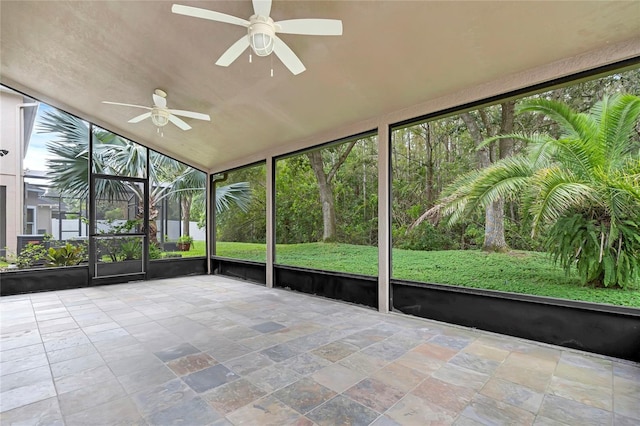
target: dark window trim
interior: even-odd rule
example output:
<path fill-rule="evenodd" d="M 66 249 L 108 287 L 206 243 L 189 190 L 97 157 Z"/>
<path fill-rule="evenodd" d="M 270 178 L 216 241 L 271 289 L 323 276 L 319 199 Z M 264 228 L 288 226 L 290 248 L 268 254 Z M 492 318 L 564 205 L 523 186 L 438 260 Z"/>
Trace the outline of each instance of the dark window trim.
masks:
<path fill-rule="evenodd" d="M 335 146 L 352 141 L 356 139 L 362 139 L 368 137 L 374 136 L 378 136 L 379 133 L 377 128 L 359 133 L 323 143 L 309 147 L 303 148 L 283 154 L 277 156 L 273 156 L 274 166 L 276 161 L 292 157 L 303 154 L 307 152 L 315 151 L 329 147 Z"/>
<path fill-rule="evenodd" d="M 213 173 L 211 173 L 212 180 L 213 182 L 220 181 L 222 180 L 220 179 L 212 179 L 217 175 L 222 175 L 235 172 L 241 170 L 246 169 L 251 167 L 255 167 L 260 165 L 264 165 L 266 167 L 267 161 L 266 163 L 266 159 L 262 159 L 254 162 L 239 166 Z"/>

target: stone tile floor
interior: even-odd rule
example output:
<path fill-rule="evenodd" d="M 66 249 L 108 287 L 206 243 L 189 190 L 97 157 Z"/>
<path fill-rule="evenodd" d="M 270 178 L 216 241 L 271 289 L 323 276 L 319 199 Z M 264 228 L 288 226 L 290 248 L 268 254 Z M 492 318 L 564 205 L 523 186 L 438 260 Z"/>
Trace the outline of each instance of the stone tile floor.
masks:
<path fill-rule="evenodd" d="M 429 424 L 588 425 L 640 425 L 640 365 L 493 334 L 395 314 L 384 315 L 361 307 L 214 276 L 201 276 L 6 297 L 1 297 L 0 418 L 1 425 L 272 425 L 425 425 Z"/>

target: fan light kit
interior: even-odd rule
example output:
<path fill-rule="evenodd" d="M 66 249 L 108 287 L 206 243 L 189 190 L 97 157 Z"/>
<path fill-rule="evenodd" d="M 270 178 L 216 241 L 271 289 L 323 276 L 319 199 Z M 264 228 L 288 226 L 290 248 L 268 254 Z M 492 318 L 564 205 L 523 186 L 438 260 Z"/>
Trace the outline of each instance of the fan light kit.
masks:
<path fill-rule="evenodd" d="M 172 7 L 172 12 L 177 14 L 247 27 L 247 35 L 241 38 L 225 51 L 215 64 L 227 67 L 233 63 L 249 46 L 256 55 L 264 57 L 274 52 L 287 68 L 295 75 L 305 71 L 305 67 L 293 51 L 276 35 L 276 33 L 310 35 L 342 35 L 342 21 L 330 19 L 296 19 L 274 22 L 270 16 L 272 0 L 253 0 L 254 15 L 247 20 L 222 13 L 194 7 L 175 4 Z"/>
<path fill-rule="evenodd" d="M 250 46 L 257 56 L 267 56 L 271 54 L 274 48 L 275 27 L 273 20 L 269 17 L 266 18 L 254 15 L 255 21 L 248 29 L 248 34 Z"/>
<path fill-rule="evenodd" d="M 160 89 L 156 89 L 152 95 L 153 103 L 153 107 L 106 101 L 102 102 L 108 104 L 132 107 L 145 109 L 150 111 L 133 118 L 128 121 L 130 123 L 137 123 L 147 118 L 151 118 L 152 123 L 157 126 L 157 132 L 163 136 L 162 128 L 171 122 L 181 129 L 186 131 L 191 129 L 191 126 L 177 116 L 179 116 L 208 121 L 210 121 L 210 116 L 206 114 L 189 111 L 171 109 L 167 108 L 166 93 Z"/>

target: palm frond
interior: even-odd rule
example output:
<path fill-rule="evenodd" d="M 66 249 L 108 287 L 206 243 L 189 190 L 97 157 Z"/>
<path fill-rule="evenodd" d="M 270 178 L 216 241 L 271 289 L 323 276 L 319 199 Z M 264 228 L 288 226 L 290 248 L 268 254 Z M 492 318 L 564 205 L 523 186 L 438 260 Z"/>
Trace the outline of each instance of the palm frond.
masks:
<path fill-rule="evenodd" d="M 250 183 L 246 182 L 238 182 L 223 186 L 216 187 L 215 194 L 215 198 L 216 212 L 221 212 L 229 208 L 232 202 L 235 203 L 244 213 L 248 210 L 251 199 Z"/>
<path fill-rule="evenodd" d="M 533 173 L 534 167 L 529 158 L 522 156 L 504 158 L 489 168 L 483 169 L 470 188 L 470 198 L 475 199 L 480 206 L 485 207 L 501 198 L 505 200 L 514 200 L 520 193 L 527 184 L 528 180 Z"/>
<path fill-rule="evenodd" d="M 530 182 L 532 186 L 529 190 L 536 192 L 531 205 L 532 221 L 532 236 L 535 236 L 545 226 L 553 223 L 566 212 L 576 207 L 580 207 L 586 200 L 593 199 L 592 188 L 587 184 L 575 180 L 575 176 L 569 170 L 565 170 L 559 167 L 543 169 L 537 171 Z"/>
<path fill-rule="evenodd" d="M 447 195 L 446 202 L 439 206 L 439 213 L 447 217 L 446 224 L 450 226 L 454 224 L 470 212 L 480 207 L 485 207 L 498 199 L 513 200 L 526 187 L 528 180 L 535 170 L 529 158 L 522 156 L 505 158 L 488 168 L 477 170 L 462 176 L 451 187 L 455 188 L 451 193 Z"/>
<path fill-rule="evenodd" d="M 589 141 L 597 134 L 597 124 L 591 116 L 573 111 L 568 105 L 558 101 L 541 98 L 535 98 L 537 99 L 525 100 L 517 106 L 518 113 L 529 112 L 541 113 L 557 123 L 560 127 L 562 134 L 567 137 Z"/>
<path fill-rule="evenodd" d="M 633 151 L 638 149 L 638 144 L 633 144 L 630 137 L 635 130 L 640 114 L 640 97 L 632 95 L 615 95 L 609 98 L 606 97 L 592 108 L 592 114 L 599 116 L 600 126 L 598 139 L 602 141 L 605 146 L 607 162 L 611 171 L 621 166 L 626 157 L 630 155 Z"/>

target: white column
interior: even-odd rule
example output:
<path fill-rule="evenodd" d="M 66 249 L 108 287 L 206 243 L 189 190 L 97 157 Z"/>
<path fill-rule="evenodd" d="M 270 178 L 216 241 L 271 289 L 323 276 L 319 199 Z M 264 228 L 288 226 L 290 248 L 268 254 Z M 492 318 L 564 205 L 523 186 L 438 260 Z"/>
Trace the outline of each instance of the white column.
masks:
<path fill-rule="evenodd" d="M 389 312 L 390 283 L 389 283 L 391 267 L 390 262 L 390 245 L 391 241 L 390 218 L 390 212 L 391 212 L 389 200 L 390 186 L 390 160 L 389 127 L 387 123 L 379 123 L 378 130 L 378 303 L 379 311 L 385 313 Z"/>
<path fill-rule="evenodd" d="M 205 186 L 206 200 L 206 204 L 208 211 L 206 217 L 206 228 L 207 232 L 206 239 L 206 246 L 207 268 L 207 274 L 212 274 L 211 262 L 211 258 L 212 248 L 215 243 L 212 239 L 212 230 L 214 225 L 213 218 L 213 210 L 215 208 L 212 204 L 212 198 L 211 194 L 212 190 L 212 183 L 211 185 L 212 175 L 208 172 Z M 168 234 L 166 230 L 163 231 Z"/>
<path fill-rule="evenodd" d="M 266 245 L 266 285 L 268 288 L 272 288 L 274 284 L 273 267 L 275 256 L 275 243 L 274 239 L 275 235 L 274 212 L 274 173 L 273 157 L 267 157 L 266 162 Z"/>

